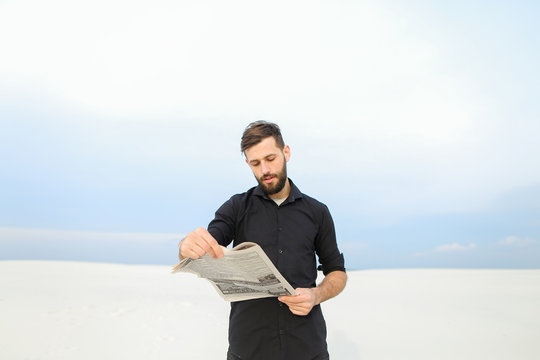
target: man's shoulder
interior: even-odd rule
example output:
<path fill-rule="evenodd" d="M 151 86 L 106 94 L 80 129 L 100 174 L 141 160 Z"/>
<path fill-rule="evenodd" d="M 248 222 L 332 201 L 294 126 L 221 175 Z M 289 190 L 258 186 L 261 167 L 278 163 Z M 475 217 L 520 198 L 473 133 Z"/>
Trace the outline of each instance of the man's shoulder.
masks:
<path fill-rule="evenodd" d="M 328 208 L 326 204 L 322 202 L 311 196 L 307 195 L 304 193 L 302 193 L 302 201 L 303 201 L 308 205 L 313 208 L 321 210 L 328 210 Z"/>
<path fill-rule="evenodd" d="M 305 208 L 309 208 L 313 212 L 324 216 L 325 213 L 329 213 L 328 207 L 322 202 L 315 198 L 300 191 L 298 187 L 294 183 L 290 182 L 292 183 L 291 196 L 291 202 L 294 207 L 294 203 L 295 204 Z"/>
<path fill-rule="evenodd" d="M 246 191 L 242 193 L 239 193 L 232 195 L 226 203 L 233 204 L 239 204 L 248 202 L 257 192 L 257 187 L 255 186 Z"/>
<path fill-rule="evenodd" d="M 253 187 L 244 192 L 232 195 L 230 199 L 244 199 L 248 198 L 252 196 L 256 193 L 257 186 Z"/>
<path fill-rule="evenodd" d="M 291 179 L 289 179 L 291 184 L 291 192 L 290 197 L 291 197 L 293 201 L 300 200 L 310 206 L 318 208 L 326 208 L 326 205 L 320 201 L 313 197 L 308 195 L 300 190 L 296 185 Z"/>
<path fill-rule="evenodd" d="M 221 205 L 217 211 L 217 213 L 228 214 L 236 214 L 241 213 L 246 210 L 249 206 L 250 201 L 252 201 L 254 190 L 255 192 L 256 186 L 242 193 L 238 193 L 233 195 Z"/>
<path fill-rule="evenodd" d="M 303 199 L 305 199 L 310 202 L 316 204 L 320 205 L 324 205 L 325 204 L 312 196 L 308 195 L 305 193 L 301 193 Z"/>

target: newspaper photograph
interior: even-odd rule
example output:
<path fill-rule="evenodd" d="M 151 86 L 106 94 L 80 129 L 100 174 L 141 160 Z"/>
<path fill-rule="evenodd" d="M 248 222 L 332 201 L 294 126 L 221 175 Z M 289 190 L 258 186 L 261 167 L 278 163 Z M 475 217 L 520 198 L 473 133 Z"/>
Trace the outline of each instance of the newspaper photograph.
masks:
<path fill-rule="evenodd" d="M 259 245 L 251 242 L 245 242 L 231 249 L 224 249 L 224 257 L 216 260 L 207 254 L 197 259 L 185 258 L 173 268 L 172 272 L 183 272 L 192 273 L 211 282 L 219 294 L 227 301 L 238 301 L 268 297 L 276 297 L 284 295 L 297 295 L 294 289 L 278 271 Z"/>

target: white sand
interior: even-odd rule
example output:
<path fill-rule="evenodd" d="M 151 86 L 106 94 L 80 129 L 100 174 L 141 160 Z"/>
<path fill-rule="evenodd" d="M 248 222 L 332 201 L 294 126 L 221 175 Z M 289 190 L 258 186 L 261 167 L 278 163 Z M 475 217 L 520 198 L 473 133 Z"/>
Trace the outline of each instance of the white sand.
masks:
<path fill-rule="evenodd" d="M 0 358 L 5 359 L 224 359 L 229 306 L 214 291 L 210 284 L 189 274 L 169 274 L 169 266 L 143 266 L 66 262 L 22 261 L 0 261 Z M 323 305 L 328 327 L 330 352 L 334 360 L 355 359 L 378 360 L 415 359 L 540 360 L 540 270 L 375 270 L 349 272 L 350 281 L 344 293 Z"/>

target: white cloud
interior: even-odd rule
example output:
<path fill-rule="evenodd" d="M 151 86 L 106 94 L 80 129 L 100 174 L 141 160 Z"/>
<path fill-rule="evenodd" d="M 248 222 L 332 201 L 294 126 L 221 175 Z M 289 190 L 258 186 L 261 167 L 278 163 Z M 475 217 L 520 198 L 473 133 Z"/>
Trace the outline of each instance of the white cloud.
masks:
<path fill-rule="evenodd" d="M 366 243 L 362 242 L 346 241 L 348 242 L 339 242 L 338 245 L 341 251 L 346 254 L 354 254 L 356 255 L 366 249 L 368 246 Z"/>
<path fill-rule="evenodd" d="M 176 109 L 192 114 L 219 114 L 270 105 L 288 109 L 291 98 L 302 97 L 313 100 L 314 95 L 321 99 L 329 81 L 331 86 L 350 90 L 362 84 L 363 93 L 373 86 L 381 87 L 380 78 L 384 76 L 388 82 L 394 73 L 410 76 L 409 66 L 420 67 L 429 51 L 410 44 L 406 48 L 392 29 L 391 19 L 372 5 L 355 6 L 356 14 L 351 26 L 337 20 L 344 10 L 339 6 L 333 6 L 280 1 L 271 5 L 247 1 L 220 2 L 170 1 L 132 3 L 124 0 L 97 1 L 88 6 L 64 0 L 54 0 L 45 4 L 38 1 L 25 1 L 2 6 L 0 14 L 0 34 L 11 34 L 0 40 L 4 50 L 0 65 L 0 73 L 5 70 L 34 77 L 34 82 L 78 105 L 102 112 L 124 115 L 145 112 L 153 114 L 164 109 Z M 399 52 L 401 66 L 396 68 L 391 60 Z M 372 35 L 373 31 L 379 35 L 376 40 Z M 383 38 L 386 46 L 379 46 Z M 366 58 L 366 52 L 375 55 Z M 298 18 L 300 14 L 302 18 L 301 27 Z"/>
<path fill-rule="evenodd" d="M 455 242 L 454 243 L 441 245 L 432 250 L 427 251 L 423 252 L 418 252 L 413 255 L 416 256 L 425 256 L 436 253 L 462 252 L 470 251 L 476 249 L 477 247 L 476 243 L 470 243 L 467 245 L 465 245 Z"/>
<path fill-rule="evenodd" d="M 131 119 L 133 115 L 167 113 L 201 117 L 237 118 L 255 112 L 267 118 L 305 120 L 310 126 L 302 126 L 305 137 L 354 138 L 361 136 L 364 140 L 379 138 L 396 146 L 400 144 L 443 144 L 457 142 L 469 127 L 472 94 L 460 95 L 472 86 L 437 73 L 437 56 L 430 44 L 402 32 L 399 23 L 401 14 L 395 14 L 375 3 L 325 4 L 279 1 L 270 5 L 245 1 L 220 2 L 168 1 L 131 3 L 124 0 L 96 1 L 90 7 L 63 0 L 51 2 L 26 1 L 4 5 L 0 14 L 0 34 L 11 34 L 0 39 L 4 51 L 0 63 L 0 73 L 16 74 L 28 86 L 37 86 L 83 108 Z M 339 119 L 337 125 L 328 119 Z"/>
<path fill-rule="evenodd" d="M 512 235 L 498 242 L 499 247 L 500 246 L 506 246 L 521 247 L 525 247 L 536 243 L 537 241 L 531 238 L 521 238 L 517 236 Z"/>
<path fill-rule="evenodd" d="M 215 149 L 230 148 L 232 161 L 236 161 L 239 132 L 248 122 L 262 117 L 280 123 L 286 139 L 293 147 L 293 167 L 300 175 L 320 168 L 322 182 L 330 178 L 343 178 L 342 189 L 362 188 L 366 211 L 402 214 L 458 211 L 483 208 L 494 195 L 517 184 L 540 179 L 540 172 L 534 163 L 538 150 L 534 131 L 510 136 L 518 147 L 506 140 L 500 124 L 498 104 L 475 78 L 464 76 L 461 68 L 451 68 L 446 57 L 448 42 L 411 34 L 409 23 L 422 24 L 423 11 L 412 10 L 405 18 L 398 8 L 375 2 L 289 2 L 281 0 L 269 4 L 249 1 L 150 1 L 100 0 L 85 4 L 64 0 L 41 1 L 27 0 L 0 4 L 0 94 L 6 86 L 5 94 L 32 92 L 39 98 L 55 99 L 61 106 L 89 112 L 93 128 L 103 126 L 95 112 L 120 121 L 103 129 L 100 155 L 119 149 L 143 149 L 130 158 L 141 164 L 164 164 L 173 170 L 180 161 L 178 154 L 191 154 L 197 149 L 197 160 L 230 163 L 216 158 Z M 136 132 L 124 124 L 135 120 L 149 124 L 156 130 Z M 212 146 L 197 146 L 203 132 Z M 162 119 L 182 125 L 180 130 L 172 129 Z M 216 128 L 217 118 L 224 128 L 209 134 L 208 128 Z M 531 124 L 508 125 L 511 129 L 526 129 Z M 458 59 L 471 53 L 449 52 Z M 422 32 L 441 34 L 442 27 Z M 232 145 L 222 143 L 226 134 Z M 419 21 L 411 22 L 413 12 Z"/>
<path fill-rule="evenodd" d="M 465 251 L 472 250 L 476 248 L 476 243 L 471 243 L 467 245 L 463 245 L 458 243 L 451 243 L 453 244 L 448 244 L 442 245 L 438 247 L 433 251 L 438 252 L 446 252 L 461 251 Z"/>
<path fill-rule="evenodd" d="M 49 229 L 14 228 L 4 227 L 0 227 L 0 243 L 5 242 L 22 241 L 37 241 L 41 242 L 54 241 L 69 241 L 75 243 L 84 241 L 99 242 L 106 242 L 121 243 L 123 242 L 149 244 L 163 243 L 179 241 L 184 235 L 173 233 L 160 233 L 102 232 L 76 231 Z"/>

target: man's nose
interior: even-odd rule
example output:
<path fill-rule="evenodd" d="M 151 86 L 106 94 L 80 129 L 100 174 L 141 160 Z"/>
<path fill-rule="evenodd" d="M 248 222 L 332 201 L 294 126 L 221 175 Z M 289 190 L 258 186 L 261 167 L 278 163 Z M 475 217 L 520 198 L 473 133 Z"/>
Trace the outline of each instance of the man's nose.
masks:
<path fill-rule="evenodd" d="M 261 165 L 261 169 L 263 173 L 264 174 L 266 174 L 270 173 L 270 168 L 266 162 L 262 162 Z"/>

